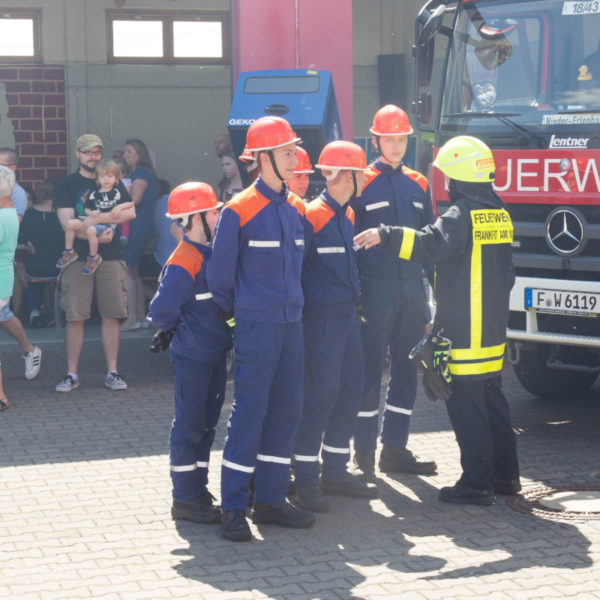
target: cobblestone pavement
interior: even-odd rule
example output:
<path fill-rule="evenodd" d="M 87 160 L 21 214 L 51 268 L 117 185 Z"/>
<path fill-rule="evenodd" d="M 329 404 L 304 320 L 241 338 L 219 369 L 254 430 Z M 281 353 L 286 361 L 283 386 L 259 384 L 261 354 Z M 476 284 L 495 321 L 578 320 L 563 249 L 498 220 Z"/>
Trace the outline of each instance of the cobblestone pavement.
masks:
<path fill-rule="evenodd" d="M 0 345 L 4 385 L 13 406 L 0 415 L 0 598 L 45 600 L 90 598 L 131 600 L 185 598 L 207 600 L 272 598 L 277 600 L 332 599 L 466 599 L 600 598 L 600 521 L 555 522 L 513 511 L 501 497 L 493 508 L 445 506 L 436 500 L 439 487 L 453 483 L 458 475 L 458 450 L 443 406 L 418 397 L 409 446 L 420 455 L 437 459 L 439 474 L 432 477 L 404 476 L 380 478 L 380 499 L 370 501 L 332 499 L 333 511 L 319 516 L 313 529 L 296 531 L 269 526 L 252 527 L 256 538 L 252 543 L 234 544 L 218 538 L 217 527 L 170 520 L 170 483 L 168 474 L 167 437 L 172 416 L 170 368 L 167 355 L 151 355 L 147 350 L 148 332 L 123 335 L 119 366 L 130 387 L 126 392 L 112 392 L 103 386 L 103 357 L 100 342 L 87 340 L 82 358 L 81 387 L 69 394 L 54 393 L 54 386 L 64 373 L 64 345 L 51 339 L 41 344 L 44 352 L 41 375 L 31 383 L 23 379 L 23 364 L 14 345 Z M 556 401 L 538 400 L 522 390 L 509 370 L 505 376 L 505 388 L 512 407 L 526 489 L 545 484 L 600 484 L 600 386 L 588 395 Z M 218 496 L 219 468 L 231 392 L 229 388 L 211 463 L 211 490 Z"/>

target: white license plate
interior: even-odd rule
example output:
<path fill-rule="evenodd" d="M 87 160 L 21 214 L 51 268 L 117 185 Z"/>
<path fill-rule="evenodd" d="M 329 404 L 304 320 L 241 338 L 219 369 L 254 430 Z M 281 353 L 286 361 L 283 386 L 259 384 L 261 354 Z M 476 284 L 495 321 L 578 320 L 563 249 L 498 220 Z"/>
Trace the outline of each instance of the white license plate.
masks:
<path fill-rule="evenodd" d="M 562 13 L 564 15 L 574 15 L 595 14 L 600 13 L 600 1 L 596 0 L 588 1 L 590 0 L 582 1 L 572 1 L 568 0 L 564 2 Z"/>
<path fill-rule="evenodd" d="M 535 288 L 525 288 L 525 309 L 543 312 L 563 314 L 570 314 L 582 316 L 598 316 L 600 313 L 600 294 L 573 291 L 559 290 L 554 290 Z"/>

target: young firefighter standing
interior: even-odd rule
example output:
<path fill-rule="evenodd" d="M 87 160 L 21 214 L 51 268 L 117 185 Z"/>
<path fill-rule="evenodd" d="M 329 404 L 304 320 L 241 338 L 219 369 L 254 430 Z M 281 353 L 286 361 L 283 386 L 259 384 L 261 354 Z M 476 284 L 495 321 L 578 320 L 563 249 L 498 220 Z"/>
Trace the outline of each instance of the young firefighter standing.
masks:
<path fill-rule="evenodd" d="M 308 153 L 302 147 L 297 147 L 296 152 L 296 157 L 298 161 L 293 172 L 293 177 L 287 180 L 286 184 L 291 192 L 295 194 L 306 202 L 306 194 L 310 183 L 309 176 L 314 173 L 310 161 Z"/>
<path fill-rule="evenodd" d="M 326 512 L 330 507 L 323 494 L 368 498 L 377 497 L 376 485 L 347 472 L 346 466 L 350 458 L 349 442 L 352 437 L 364 381 L 363 354 L 357 308 L 360 292 L 355 254 L 353 248 L 354 212 L 347 204 L 351 197 L 360 196 L 365 179 L 366 160 L 364 152 L 358 145 L 345 141 L 334 141 L 323 147 L 317 166 L 327 180 L 327 189 L 306 207 L 306 256 L 301 277 L 305 298 L 304 316 L 305 370 L 303 415 L 296 437 L 294 454 L 295 464 L 295 499 L 301 507 L 317 512 Z M 319 486 L 319 452 L 322 459 L 322 474 Z"/>
<path fill-rule="evenodd" d="M 433 164 L 450 178 L 449 194 L 451 206 L 435 223 L 418 230 L 408 227 L 381 227 L 364 231 L 355 238 L 356 243 L 366 249 L 379 245 L 392 256 L 411 261 L 435 263 L 437 309 L 434 333 L 440 332 L 452 342 L 447 365 L 452 378 L 451 393 L 445 404 L 461 451 L 462 475 L 454 487 L 442 487 L 439 497 L 443 502 L 483 505 L 493 505 L 495 493 L 514 494 L 521 490 L 515 436 L 512 428 L 509 407 L 500 387 L 500 376 L 504 354 L 510 290 L 514 282 L 511 248 L 514 227 L 502 201 L 493 191 L 494 160 L 490 149 L 478 139 L 468 136 L 459 136 L 448 141 L 440 150 Z"/>
<path fill-rule="evenodd" d="M 355 463 L 368 477 L 373 477 L 377 437 L 381 382 L 388 345 L 390 350 L 390 373 L 381 428 L 382 449 L 379 464 L 380 471 L 431 474 L 436 470 L 435 462 L 421 460 L 406 448 L 408 439 L 410 419 L 416 397 L 417 383 L 416 367 L 408 360 L 408 353 L 422 336 L 428 319 L 422 265 L 398 261 L 380 248 L 371 252 L 358 254 L 358 265 L 361 284 L 361 303 L 366 323 L 361 329 L 365 359 L 365 381 L 364 394 L 358 415 L 354 445 L 355 449 Z M 367 183 L 360 198 L 351 202 L 356 214 L 356 232 L 382 224 L 419 228 L 433 221 L 431 199 L 426 179 L 421 174 L 406 167 L 402 161 L 407 148 L 408 136 L 413 130 L 404 111 L 397 106 L 387 105 L 376 112 L 370 131 L 373 135 L 373 142 L 381 155 L 367 170 Z"/>
<path fill-rule="evenodd" d="M 172 515 L 174 519 L 185 519 L 202 523 L 214 523 L 220 520 L 221 513 L 207 487 L 209 455 L 225 394 L 226 380 L 226 352 L 232 346 L 230 329 L 219 316 L 221 312 L 208 290 L 206 279 L 206 268 L 212 253 L 210 244 L 218 217 L 219 204 L 212 188 L 207 183 L 189 182 L 176 187 L 169 196 L 167 216 L 180 222 L 184 227 L 184 237 L 167 261 L 160 276 L 158 289 L 150 304 L 148 320 L 159 328 L 151 347 L 155 351 L 166 350 L 171 339 L 171 355 L 175 377 L 174 390 L 174 417 L 170 434 L 170 469 L 173 488 Z"/>
<path fill-rule="evenodd" d="M 260 176 L 255 183 L 238 194 L 223 208 L 217 227 L 212 258 L 208 268 L 209 289 L 228 319 L 235 315 L 234 352 L 235 370 L 234 399 L 223 456 L 221 533 L 224 538 L 234 541 L 250 540 L 252 535 L 246 519 L 246 509 L 249 496 L 248 485 L 253 473 L 255 478 L 254 504 L 251 516 L 255 523 L 271 523 L 286 527 L 307 528 L 314 523 L 314 514 L 297 508 L 286 501 L 294 436 L 302 415 L 304 348 L 301 317 L 304 300 L 300 280 L 304 246 L 304 222 L 305 206 L 296 195 L 289 193 L 284 181 L 292 176 L 296 160 L 296 142 L 300 141 L 286 120 L 278 117 L 264 117 L 255 121 L 248 129 L 244 155 L 252 154 L 259 162 Z"/>

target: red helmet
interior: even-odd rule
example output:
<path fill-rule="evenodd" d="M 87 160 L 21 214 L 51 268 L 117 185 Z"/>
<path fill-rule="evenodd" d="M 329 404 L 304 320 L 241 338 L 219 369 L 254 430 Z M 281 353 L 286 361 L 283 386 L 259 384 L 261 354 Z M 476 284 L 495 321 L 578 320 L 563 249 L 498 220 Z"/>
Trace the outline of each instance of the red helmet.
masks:
<path fill-rule="evenodd" d="M 302 141 L 295 133 L 288 122 L 284 118 L 269 116 L 259 118 L 251 124 L 247 132 L 246 141 L 246 145 L 243 154 L 278 148 L 293 143 Z"/>
<path fill-rule="evenodd" d="M 224 203 L 218 201 L 213 189 L 209 184 L 201 182 L 186 182 L 174 188 L 170 194 L 168 200 L 168 209 L 166 216 L 172 219 L 182 219 L 186 225 L 190 214 L 205 212 L 221 207 Z"/>
<path fill-rule="evenodd" d="M 377 136 L 404 135 L 408 135 L 413 133 L 413 129 L 404 110 L 394 105 L 390 104 L 379 109 L 375 114 L 370 132 Z"/>
<path fill-rule="evenodd" d="M 310 174 L 315 173 L 311 165 L 309 156 L 307 152 L 302 147 L 298 147 L 296 151 L 296 157 L 298 161 L 296 166 L 294 169 L 294 174 Z"/>
<path fill-rule="evenodd" d="M 255 161 L 256 160 L 254 156 L 251 152 L 246 149 L 244 149 L 241 155 L 237 158 L 241 161 L 245 163 L 251 163 Z"/>
<path fill-rule="evenodd" d="M 328 143 L 322 150 L 316 167 L 320 169 L 331 170 L 336 172 L 342 170 L 365 170 L 367 167 L 365 154 L 363 149 L 358 145 L 352 142 L 341 140 Z"/>

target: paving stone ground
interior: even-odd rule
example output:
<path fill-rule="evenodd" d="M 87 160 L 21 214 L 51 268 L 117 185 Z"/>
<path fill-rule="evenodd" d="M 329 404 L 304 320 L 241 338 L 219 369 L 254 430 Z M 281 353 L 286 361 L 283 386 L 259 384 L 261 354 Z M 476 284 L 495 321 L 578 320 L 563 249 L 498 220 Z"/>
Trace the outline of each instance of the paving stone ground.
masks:
<path fill-rule="evenodd" d="M 15 600 L 73 600 L 81 598 L 132 600 L 185 598 L 202 600 L 257 599 L 295 600 L 332 599 L 505 599 L 600 598 L 600 521 L 555 522 L 513 511 L 501 497 L 492 508 L 450 506 L 437 502 L 438 488 L 453 483 L 459 474 L 458 451 L 443 405 L 428 402 L 421 394 L 417 400 L 409 446 L 418 454 L 438 461 L 438 475 L 429 478 L 405 475 L 380 477 L 380 498 L 371 502 L 333 498 L 331 513 L 318 515 L 314 529 L 298 531 L 252 525 L 256 540 L 245 544 L 232 544 L 217 537 L 217 526 L 171 521 L 167 442 L 172 410 L 172 379 L 168 357 L 147 352 L 148 332 L 123 334 L 119 367 L 130 386 L 126 392 L 112 392 L 103 386 L 104 359 L 97 335 L 86 342 L 82 358 L 81 387 L 69 394 L 54 393 L 55 384 L 65 373 L 64 345 L 46 332 L 39 342 L 44 352 L 41 374 L 31 383 L 23 379 L 23 364 L 14 345 L 0 339 L 4 385 L 13 407 L 0 414 L 0 597 Z M 509 368 L 504 377 L 518 439 L 523 479 L 527 490 L 541 485 L 600 484 L 600 386 L 583 396 L 551 401 L 534 398 L 519 386 Z M 211 460 L 211 490 L 218 496 L 219 471 L 231 390 L 230 385 Z"/>

